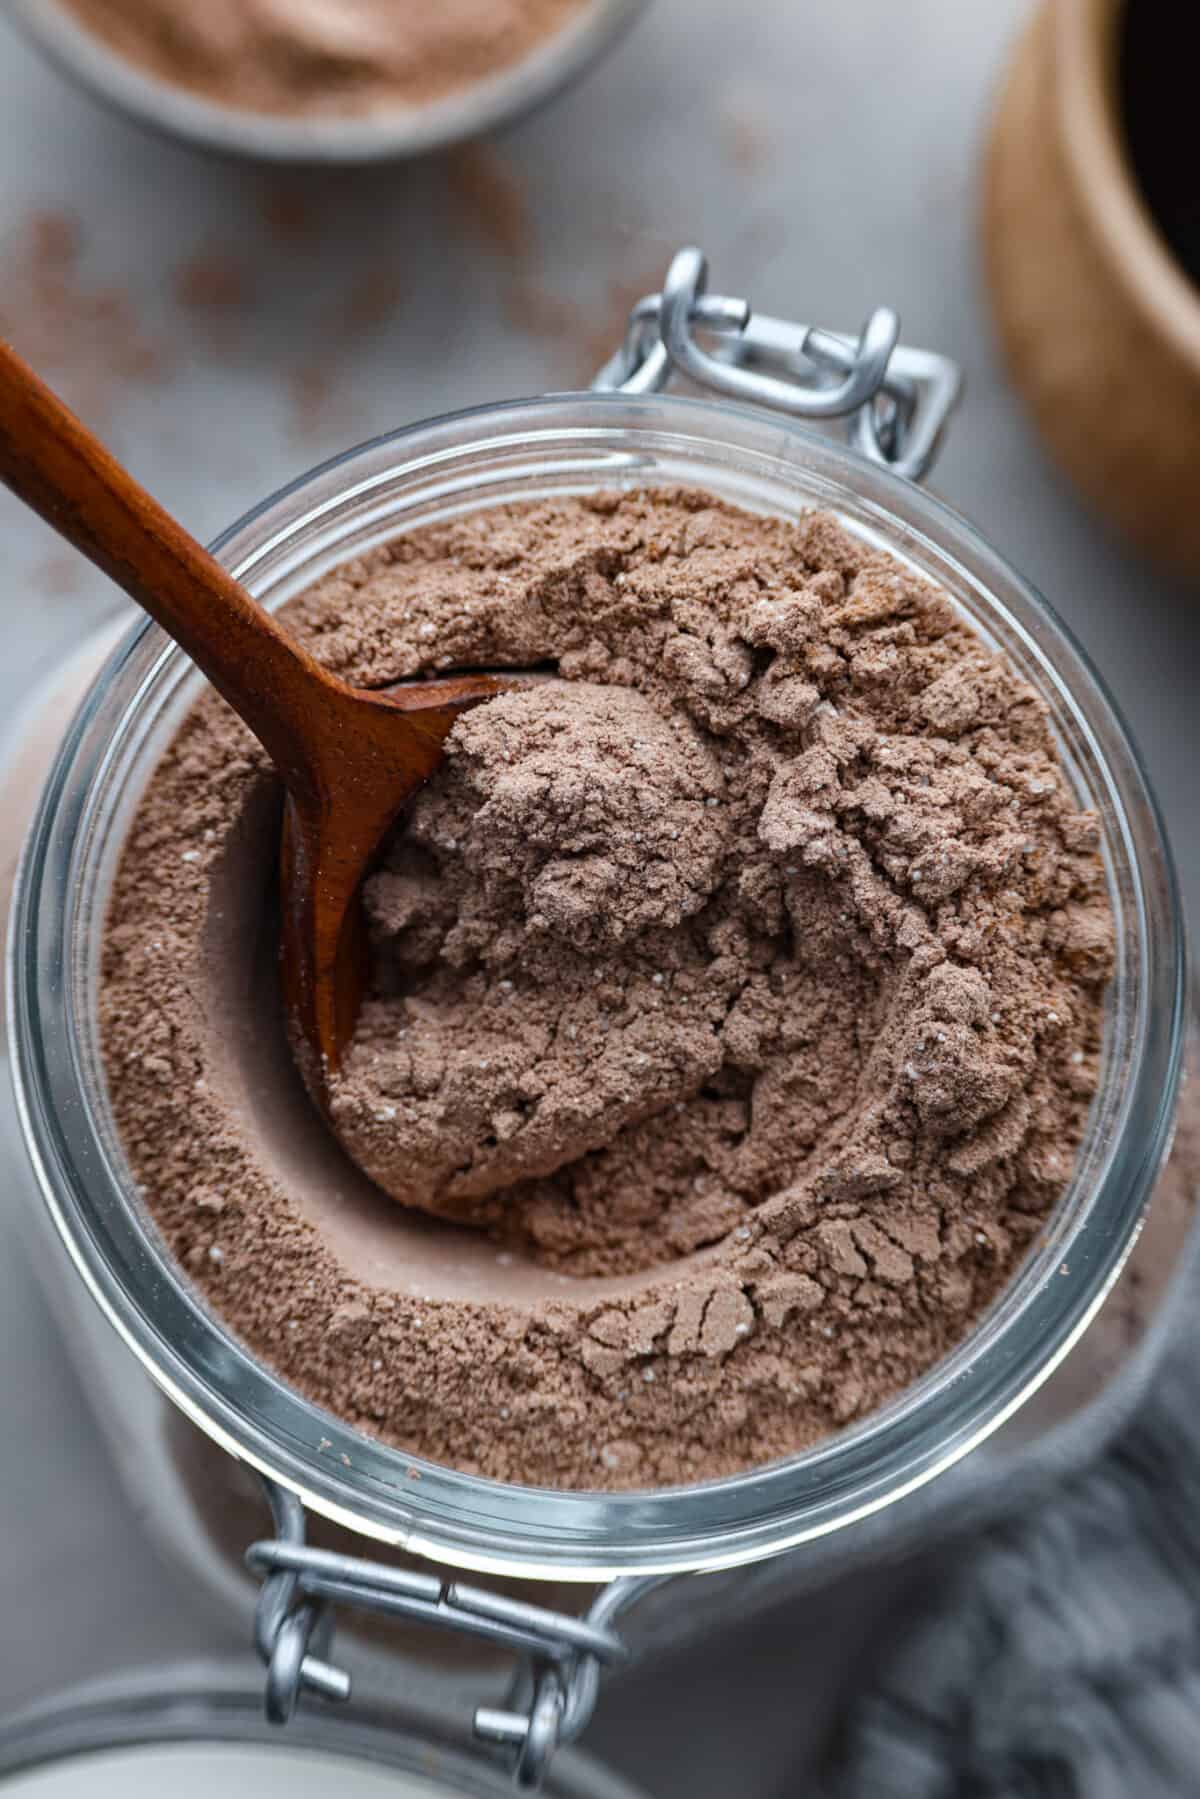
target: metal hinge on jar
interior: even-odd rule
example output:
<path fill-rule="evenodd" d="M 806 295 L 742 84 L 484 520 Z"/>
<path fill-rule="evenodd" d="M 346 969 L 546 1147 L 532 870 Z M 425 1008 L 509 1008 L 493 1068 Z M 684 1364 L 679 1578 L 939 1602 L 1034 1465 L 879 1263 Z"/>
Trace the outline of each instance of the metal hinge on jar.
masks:
<path fill-rule="evenodd" d="M 305 1512 L 298 1497 L 263 1477 L 277 1537 L 250 1545 L 245 1562 L 262 1580 L 255 1621 L 255 1646 L 267 1669 L 265 1710 L 271 1722 L 286 1724 L 305 1690 L 335 1701 L 350 1697 L 350 1677 L 330 1660 L 335 1604 L 473 1635 L 518 1656 L 518 1670 L 506 1709 L 479 1707 L 474 1716 L 475 1736 L 504 1754 L 518 1788 L 539 1788 L 555 1749 L 578 1738 L 593 1715 L 602 1671 L 628 1660 L 628 1651 L 613 1627 L 618 1616 L 659 1582 L 655 1577 L 617 1579 L 603 1588 L 584 1617 L 577 1618 L 514 1600 L 458 1582 L 311 1547 L 305 1542 Z"/>
<path fill-rule="evenodd" d="M 661 391 L 676 371 L 700 386 L 734 400 L 760 405 L 792 418 L 816 421 L 849 418 L 851 443 L 865 456 L 916 482 L 930 468 L 962 385 L 960 368 L 945 356 L 899 344 L 899 316 L 888 307 L 872 311 L 858 338 L 753 313 L 747 301 L 707 293 L 708 259 L 697 249 L 687 247 L 673 257 L 661 293 L 644 297 L 632 308 L 623 344 L 593 379 L 593 390 L 644 394 Z"/>

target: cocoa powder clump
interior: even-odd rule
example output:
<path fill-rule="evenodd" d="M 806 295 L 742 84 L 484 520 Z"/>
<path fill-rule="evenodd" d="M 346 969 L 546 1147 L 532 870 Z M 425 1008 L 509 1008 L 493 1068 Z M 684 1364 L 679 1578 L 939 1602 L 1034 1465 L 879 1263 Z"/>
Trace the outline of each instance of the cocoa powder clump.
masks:
<path fill-rule="evenodd" d="M 684 713 L 668 719 L 634 689 L 554 682 L 483 706 L 455 727 L 447 765 L 418 801 L 365 894 L 375 942 L 375 998 L 367 1004 L 332 1103 L 337 1130 L 355 1160 L 396 1198 L 453 1216 L 491 1218 L 540 1198 L 513 1191 L 491 1210 L 475 1203 L 604 1148 L 624 1130 L 693 1095 L 724 1061 L 716 1030 L 694 1001 L 708 959 L 694 935 L 677 930 L 712 898 L 728 848 L 721 765 Z"/>
<path fill-rule="evenodd" d="M 358 1162 L 408 1204 L 381 1199 L 295 1116 L 281 1148 L 263 1124 L 287 1073 L 231 1080 L 221 1061 L 241 1011 L 214 1003 L 213 947 L 278 810 L 278 791 L 258 749 L 214 695 L 200 700 L 153 777 L 133 823 L 114 897 L 101 999 L 112 1101 L 127 1153 L 165 1238 L 226 1321 L 297 1388 L 376 1436 L 436 1460 L 508 1480 L 619 1488 L 713 1477 L 794 1451 L 887 1400 L 956 1344 L 1011 1277 L 1069 1178 L 1098 1076 L 1113 929 L 1096 823 L 1074 797 L 1037 694 L 979 640 L 940 590 L 819 514 L 792 523 L 746 514 L 695 492 L 652 492 L 502 508 L 412 533 L 329 576 L 289 606 L 289 622 L 324 663 L 354 682 L 377 685 L 453 666 L 557 666 L 556 677 L 472 711 L 367 889 L 374 981 L 335 1099 L 337 1132 Z"/>

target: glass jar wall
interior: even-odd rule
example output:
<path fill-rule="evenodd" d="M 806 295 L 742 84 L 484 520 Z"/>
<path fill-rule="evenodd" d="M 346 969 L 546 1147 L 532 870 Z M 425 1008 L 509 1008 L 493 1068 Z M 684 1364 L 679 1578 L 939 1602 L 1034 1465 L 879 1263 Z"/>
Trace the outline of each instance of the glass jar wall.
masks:
<path fill-rule="evenodd" d="M 406 1478 L 414 1460 L 364 1439 L 290 1390 L 203 1307 L 157 1238 L 126 1169 L 107 1108 L 95 1018 L 97 963 L 106 899 L 131 805 L 198 686 L 191 666 L 150 627 L 128 640 L 90 691 L 49 774 L 20 877 L 10 947 L 11 1044 L 26 1165 L 82 1277 L 66 1301 L 73 1310 L 89 1287 L 112 1326 L 103 1408 L 129 1417 L 120 1385 L 149 1376 L 165 1396 L 156 1433 L 140 1421 L 121 1458 L 132 1487 L 150 1482 L 156 1453 L 184 1488 L 221 1489 L 206 1454 L 269 1472 L 335 1525 L 457 1566 L 575 1582 L 653 1569 L 716 1569 L 793 1550 L 773 1573 L 807 1580 L 839 1558 L 897 1538 L 916 1510 L 906 1494 L 941 1475 L 919 1506 L 921 1517 L 966 1491 L 1002 1491 L 1001 1470 L 1030 1460 L 1062 1429 L 1110 1428 L 1152 1352 L 1166 1274 L 1180 1258 L 1192 1179 L 1184 1146 L 1138 1239 L 1174 1124 L 1184 1036 L 1184 946 L 1175 887 L 1160 823 L 1137 760 L 1102 686 L 1041 599 L 959 519 L 912 486 L 830 444 L 728 404 L 591 395 L 497 407 L 432 423 L 355 451 L 265 503 L 223 540 L 221 555 L 264 604 L 277 606 L 340 562 L 417 525 L 506 501 L 625 486 L 690 485 L 783 517 L 817 505 L 943 586 L 985 638 L 1003 650 L 1046 699 L 1069 776 L 1101 819 L 1118 940 L 1102 1082 L 1073 1179 L 1039 1243 L 1000 1301 L 953 1354 L 884 1410 L 802 1455 L 727 1480 L 646 1494 L 561 1493 L 507 1486 L 423 1463 L 419 1484 Z M 201 1524 L 232 1570 L 235 1509 Z M 997 1430 L 991 1446 L 951 1478 L 946 1471 Z M 164 1507 L 179 1515 L 179 1487 Z"/>

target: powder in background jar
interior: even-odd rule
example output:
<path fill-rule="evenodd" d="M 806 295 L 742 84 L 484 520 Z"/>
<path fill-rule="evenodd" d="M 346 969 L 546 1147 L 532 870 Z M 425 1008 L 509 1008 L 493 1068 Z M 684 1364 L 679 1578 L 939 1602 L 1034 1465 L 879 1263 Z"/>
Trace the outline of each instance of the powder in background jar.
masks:
<path fill-rule="evenodd" d="M 421 106 L 492 76 L 522 60 L 581 11 L 587 0 L 386 0 L 110 0 L 64 0 L 81 22 L 117 53 L 156 76 L 226 106 L 252 112 L 320 116 L 352 115 L 390 107 Z"/>
<path fill-rule="evenodd" d="M 427 1204 L 464 1212 L 499 1241 L 351 1192 L 352 1180 L 263 1137 L 280 1080 L 232 1083 L 220 1065 L 232 1015 L 214 999 L 213 933 L 277 817 L 277 789 L 257 748 L 215 695 L 200 700 L 155 774 L 132 825 L 113 901 L 102 1000 L 112 1100 L 126 1150 L 164 1236 L 222 1316 L 296 1387 L 365 1430 L 418 1454 L 505 1480 L 622 1488 L 713 1477 L 799 1449 L 893 1396 L 960 1340 L 1010 1278 L 1068 1180 L 1097 1078 L 1113 931 L 1094 818 L 1077 808 L 1037 695 L 962 622 L 941 592 L 818 514 L 792 523 L 743 513 L 696 492 L 649 492 L 503 508 L 418 531 L 335 572 L 289 606 L 289 622 L 326 666 L 363 685 L 447 667 L 557 665 L 561 680 L 472 712 L 368 889 L 376 980 L 338 1095 L 340 1133 L 362 1159 L 410 1158 Z"/>

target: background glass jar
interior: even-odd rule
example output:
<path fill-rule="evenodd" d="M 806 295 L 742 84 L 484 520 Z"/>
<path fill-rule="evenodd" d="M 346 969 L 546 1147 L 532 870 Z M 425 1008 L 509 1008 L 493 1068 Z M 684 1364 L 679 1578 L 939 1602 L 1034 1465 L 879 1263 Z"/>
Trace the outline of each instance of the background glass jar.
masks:
<path fill-rule="evenodd" d="M 1135 753 L 1099 679 L 1041 599 L 952 512 L 882 467 L 761 413 L 711 401 L 593 393 L 492 407 L 419 426 L 351 452 L 266 502 L 223 538 L 218 552 L 263 604 L 277 606 L 336 565 L 408 529 L 503 502 L 639 485 L 691 486 L 784 517 L 817 505 L 942 586 L 985 639 L 1003 651 L 1046 700 L 1069 777 L 1101 819 L 1118 940 L 1101 1083 L 1072 1180 L 1034 1251 L 995 1306 L 957 1350 L 885 1409 L 801 1455 L 724 1480 L 650 1493 L 555 1492 L 494 1483 L 398 1454 L 316 1409 L 249 1354 L 200 1302 L 161 1244 L 133 1186 L 108 1111 L 97 1035 L 96 987 L 106 899 L 130 810 L 199 683 L 188 661 L 149 626 L 126 639 L 87 696 L 51 771 L 21 867 L 10 939 L 10 1031 L 22 1136 L 45 1201 L 82 1277 L 133 1356 L 206 1437 L 351 1531 L 463 1569 L 580 1582 L 659 1571 L 720 1569 L 793 1551 L 753 1584 L 773 1592 L 930 1520 L 904 1497 L 948 1469 L 1018 1412 L 1076 1346 L 1117 1280 L 1137 1237 L 1175 1122 L 1184 1030 L 1184 942 L 1174 878 L 1160 821 Z M 1070 1399 L 1067 1423 L 1080 1447 L 1113 1423 L 1153 1352 L 1152 1340 L 1096 1410 Z M 690 1582 L 687 1608 L 669 1587 L 653 1608 L 657 1636 L 688 1628 L 704 1589 Z M 1001 1484 L 994 1456 L 972 1476 L 937 1486 L 977 1505 Z M 151 1448 L 127 1437 L 124 1473 L 135 1488 Z M 1044 1428 L 1010 1444 L 1033 1467 L 1048 1437 Z M 1177 1239 L 1187 1207 L 1172 1208 Z M 1084 1398 L 1105 1382 L 1082 1380 Z"/>
<path fill-rule="evenodd" d="M 301 1721 L 286 1740 L 273 1733 L 262 1717 L 260 1696 L 245 1679 L 231 1679 L 228 1670 L 198 1662 L 170 1673 L 140 1671 L 58 1696 L 0 1726 L 0 1796 L 10 1799 L 158 1799 L 167 1786 L 177 1799 L 209 1799 L 217 1786 L 232 1799 L 318 1799 L 333 1790 L 343 1799 L 501 1799 L 510 1788 L 499 1773 L 443 1716 L 408 1705 L 382 1715 L 368 1708 Z M 639 1799 L 631 1787 L 576 1753 L 557 1760 L 547 1799 Z"/>

